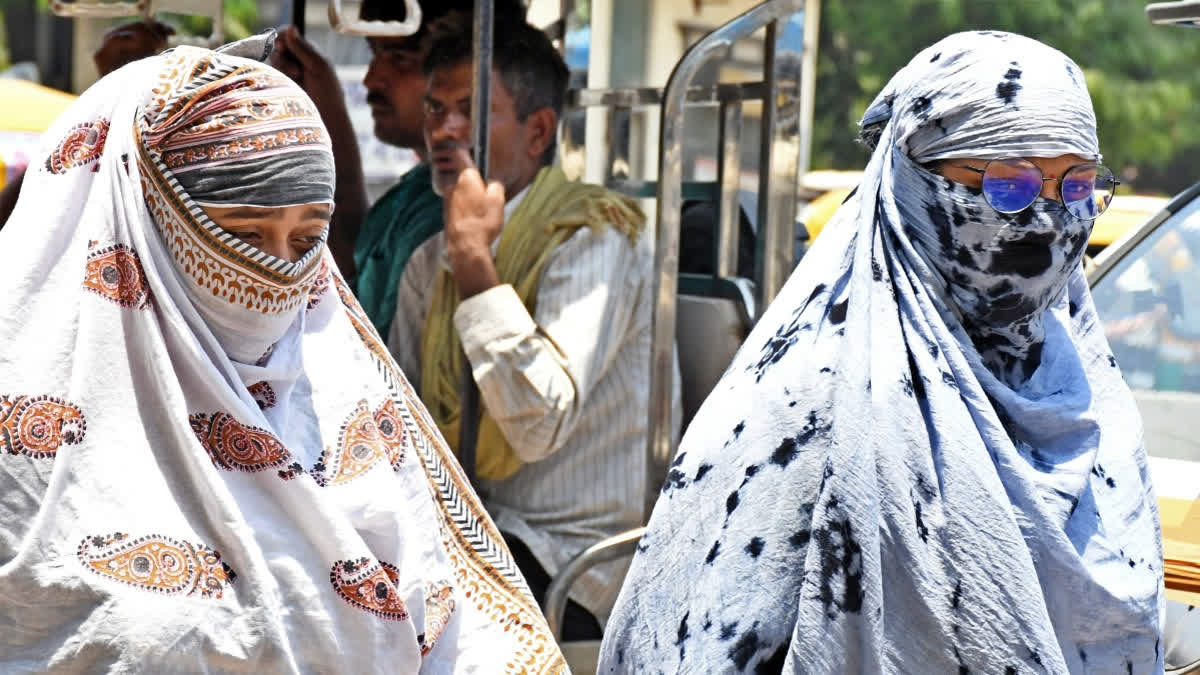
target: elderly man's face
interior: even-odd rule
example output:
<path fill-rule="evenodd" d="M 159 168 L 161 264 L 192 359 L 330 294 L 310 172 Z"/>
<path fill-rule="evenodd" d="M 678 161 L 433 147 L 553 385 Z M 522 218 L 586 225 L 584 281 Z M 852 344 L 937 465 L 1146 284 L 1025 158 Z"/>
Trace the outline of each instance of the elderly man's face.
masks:
<path fill-rule="evenodd" d="M 460 172 L 468 166 L 467 158 L 472 156 L 471 121 L 471 98 L 473 87 L 472 64 L 466 62 L 436 69 L 429 77 L 425 97 L 425 139 L 433 172 L 433 188 L 441 196 L 454 186 Z M 531 115 L 525 122 L 518 120 L 514 99 L 497 74 L 493 72 L 491 112 L 489 123 L 489 156 L 488 179 L 504 184 L 506 196 L 510 198 L 530 183 L 540 167 L 541 145 L 536 142 Z"/>

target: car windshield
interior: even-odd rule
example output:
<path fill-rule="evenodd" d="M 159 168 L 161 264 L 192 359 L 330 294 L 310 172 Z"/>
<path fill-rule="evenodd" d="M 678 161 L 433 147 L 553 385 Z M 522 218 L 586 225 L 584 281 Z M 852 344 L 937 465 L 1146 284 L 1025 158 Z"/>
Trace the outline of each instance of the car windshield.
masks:
<path fill-rule="evenodd" d="M 1145 422 L 1147 451 L 1156 456 L 1200 462 L 1200 441 L 1194 432 L 1195 416 L 1200 413 L 1200 198 L 1194 199 L 1158 226 L 1156 230 L 1126 253 L 1093 287 L 1093 296 L 1110 344 L 1124 376 L 1135 395 Z"/>

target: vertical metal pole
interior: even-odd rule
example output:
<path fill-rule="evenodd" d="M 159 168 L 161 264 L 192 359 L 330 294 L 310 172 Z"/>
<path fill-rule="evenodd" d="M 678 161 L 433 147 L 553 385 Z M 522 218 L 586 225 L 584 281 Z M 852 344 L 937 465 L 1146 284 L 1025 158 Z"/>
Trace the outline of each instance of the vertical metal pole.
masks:
<path fill-rule="evenodd" d="M 778 270 L 775 254 L 771 220 L 776 214 L 772 213 L 772 168 L 774 152 L 775 130 L 778 114 L 776 100 L 778 96 L 775 62 L 777 39 L 778 19 L 767 24 L 764 42 L 763 77 L 765 88 L 763 99 L 760 130 L 759 184 L 758 197 L 756 268 L 756 279 L 759 295 L 757 307 L 760 315 L 774 298 L 774 287 L 777 282 Z"/>
<path fill-rule="evenodd" d="M 627 147 L 622 145 L 623 138 L 618 133 L 623 120 L 628 118 L 631 109 L 614 105 L 608 109 L 605 122 L 606 148 L 604 154 L 604 163 L 597 183 L 608 186 L 612 179 L 628 180 L 629 176 L 627 172 L 623 176 L 617 177 L 615 170 L 618 161 L 628 156 Z"/>
<path fill-rule="evenodd" d="M 606 89 L 610 87 L 613 37 L 613 0 L 591 0 L 587 84 L 589 89 Z M 584 181 L 603 185 L 610 172 L 612 158 L 609 154 L 605 136 L 613 131 L 604 110 L 597 107 L 589 107 L 585 113 L 585 158 Z"/>
<path fill-rule="evenodd" d="M 471 119 L 475 162 L 486 184 L 489 174 L 489 130 L 492 72 L 494 12 L 493 0 L 476 0 L 473 25 L 474 86 L 472 96 Z M 460 411 L 459 459 L 469 479 L 475 481 L 475 460 L 481 409 L 480 393 L 474 380 L 470 360 L 463 354 L 463 375 L 461 388 Z"/>
<path fill-rule="evenodd" d="M 794 267 L 797 174 L 799 147 L 798 110 L 801 54 L 792 52 L 784 38 L 790 16 L 786 15 L 768 23 L 764 45 L 764 77 L 765 87 L 763 107 L 760 162 L 763 170 L 760 176 L 758 233 L 760 316 L 781 289 Z M 793 0 L 787 4 L 795 6 L 803 0 Z"/>
<path fill-rule="evenodd" d="M 488 142 L 492 76 L 494 12 L 494 0 L 476 0 L 475 5 L 473 28 L 474 60 L 473 69 L 474 85 L 472 97 L 472 137 L 475 163 L 486 182 L 489 175 L 489 146 Z"/>
<path fill-rule="evenodd" d="M 809 171 L 812 149 L 812 124 L 815 100 L 815 87 L 817 76 L 817 56 L 819 40 L 819 29 L 821 0 L 806 0 L 803 16 L 804 26 L 802 61 L 799 88 L 799 137 L 800 147 L 798 156 L 797 179 L 801 178 Z"/>
<path fill-rule="evenodd" d="M 732 101 L 721 104 L 718 157 L 720 189 L 719 215 L 715 272 L 718 277 L 736 276 L 738 263 L 740 214 L 739 200 L 740 182 L 740 146 L 743 118 L 742 101 Z"/>
<path fill-rule="evenodd" d="M 648 519 L 659 493 L 662 477 L 673 453 L 672 434 L 678 268 L 682 191 L 683 121 L 687 90 L 696 74 L 711 58 L 728 53 L 730 44 L 749 35 L 766 22 L 777 18 L 797 0 L 765 0 L 689 48 L 675 67 L 664 90 L 661 104 L 657 170 L 658 182 L 655 259 L 652 354 L 648 428 L 645 514 Z M 764 111 L 773 109 L 770 99 L 764 103 Z M 794 179 L 789 189 L 794 190 Z"/>
<path fill-rule="evenodd" d="M 301 36 L 305 36 L 306 20 L 306 0 L 292 0 L 292 22 L 296 27 Z"/>
<path fill-rule="evenodd" d="M 670 462 L 673 452 L 672 433 L 674 382 L 678 265 L 682 198 L 683 118 L 686 90 L 692 78 L 704 61 L 702 51 L 694 47 L 677 66 L 664 90 L 660 114 L 655 259 L 654 304 L 652 311 L 652 343 L 647 452 L 645 519 L 649 518 L 659 492 L 664 467 Z"/>

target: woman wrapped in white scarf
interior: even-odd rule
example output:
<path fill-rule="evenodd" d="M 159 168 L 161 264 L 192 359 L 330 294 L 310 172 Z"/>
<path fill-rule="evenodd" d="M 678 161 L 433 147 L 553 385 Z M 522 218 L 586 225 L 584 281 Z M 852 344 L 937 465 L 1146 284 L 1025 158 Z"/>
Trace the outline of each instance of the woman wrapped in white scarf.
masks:
<path fill-rule="evenodd" d="M 309 98 L 284 76 L 254 60 L 183 46 L 122 68 L 87 91 L 47 133 L 43 162 L 26 179 L 16 210 L 0 241 L 0 458 L 0 670 L 72 672 L 560 672 L 564 664 L 533 599 L 431 420 L 348 290 L 324 247 L 335 179 L 328 136 Z M 266 56 L 268 41 L 239 45 L 240 53 Z"/>
<path fill-rule="evenodd" d="M 1147 473 L 1139 417 L 1100 327 L 1080 264 L 1092 221 L 1111 201 L 1117 183 L 1100 162 L 1094 115 L 1082 72 L 1067 56 L 1034 40 L 1006 33 L 978 32 L 951 36 L 921 52 L 891 80 L 864 115 L 861 137 L 874 151 L 861 183 L 793 275 L 692 423 L 681 445 L 608 625 L 600 672 L 975 673 L 1161 673 L 1162 552 L 1156 504 Z"/>

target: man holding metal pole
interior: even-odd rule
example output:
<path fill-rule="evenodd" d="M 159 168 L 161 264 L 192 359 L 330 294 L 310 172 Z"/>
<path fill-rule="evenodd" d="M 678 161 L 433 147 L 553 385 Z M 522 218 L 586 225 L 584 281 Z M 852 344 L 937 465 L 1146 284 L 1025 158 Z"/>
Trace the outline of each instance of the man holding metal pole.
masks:
<path fill-rule="evenodd" d="M 477 488 L 536 596 L 541 597 L 552 575 L 583 548 L 643 523 L 646 427 L 649 387 L 653 254 L 643 215 L 635 202 L 596 186 L 572 182 L 553 163 L 568 69 L 544 33 L 525 23 L 497 20 L 492 55 L 491 105 L 487 108 L 487 182 L 476 168 L 471 152 L 475 145 L 471 23 L 466 15 L 433 30 L 426 55 L 425 136 L 434 189 L 445 197 L 445 229 L 414 252 L 401 280 L 388 343 L 394 357 L 417 387 L 448 442 L 457 444 L 465 408 L 460 386 L 465 372 L 478 386 L 482 404 L 474 459 L 460 457 L 477 476 Z M 577 583 L 567 608 L 564 639 L 597 638 L 623 575 L 623 563 L 599 566 Z"/>
<path fill-rule="evenodd" d="M 328 242 L 343 275 L 354 283 L 357 298 L 381 335 L 387 335 L 395 308 L 395 292 L 411 252 L 442 228 L 442 199 L 432 191 L 430 167 L 424 160 L 422 96 L 426 82 L 421 70 L 421 47 L 430 23 L 452 11 L 470 11 L 474 0 L 444 0 L 422 3 L 421 27 L 411 37 L 367 36 L 372 55 L 364 80 L 377 138 L 391 145 L 414 150 L 423 160 L 373 204 L 368 206 L 361 158 L 340 85 L 332 65 L 292 26 L 280 33 L 273 64 L 300 84 L 315 102 L 332 137 L 337 167 L 337 207 Z M 406 3 L 387 0 L 364 0 L 359 15 L 363 21 L 404 21 L 407 17 Z M 521 0 L 492 0 L 497 16 L 518 19 L 525 15 Z"/>

